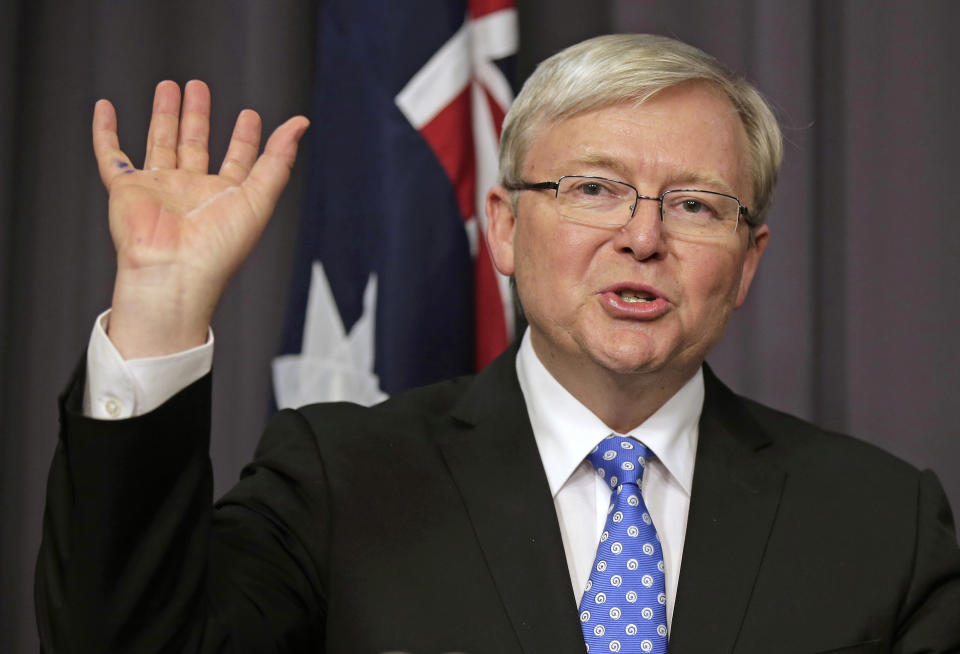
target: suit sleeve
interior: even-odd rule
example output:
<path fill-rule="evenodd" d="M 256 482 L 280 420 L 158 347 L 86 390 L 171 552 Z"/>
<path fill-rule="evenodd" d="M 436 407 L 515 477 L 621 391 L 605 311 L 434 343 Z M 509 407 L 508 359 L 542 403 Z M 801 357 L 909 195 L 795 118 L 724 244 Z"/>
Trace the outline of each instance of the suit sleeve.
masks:
<path fill-rule="evenodd" d="M 916 541 L 913 573 L 902 607 L 893 650 L 897 654 L 960 652 L 960 552 L 948 500 L 935 474 L 928 470 L 921 473 L 917 497 L 917 512 Z"/>
<path fill-rule="evenodd" d="M 36 600 L 40 638 L 46 653 L 261 652 L 322 651 L 323 636 L 327 498 L 323 467 L 312 432 L 298 412 L 280 412 L 264 434 L 252 464 L 245 469 L 237 486 L 213 507 L 211 466 L 209 461 L 210 379 L 209 375 L 183 390 L 154 412 L 129 420 L 101 421 L 83 418 L 80 408 L 82 369 L 61 399 L 61 435 L 49 477 L 43 538 L 36 571 Z"/>

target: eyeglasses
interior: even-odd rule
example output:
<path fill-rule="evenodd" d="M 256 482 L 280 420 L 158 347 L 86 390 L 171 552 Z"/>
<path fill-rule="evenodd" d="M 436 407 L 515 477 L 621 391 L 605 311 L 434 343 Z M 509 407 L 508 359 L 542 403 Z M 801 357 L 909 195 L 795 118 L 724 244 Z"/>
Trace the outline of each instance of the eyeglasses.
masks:
<path fill-rule="evenodd" d="M 618 227 L 625 225 L 633 218 L 639 199 L 659 201 L 661 222 L 665 231 L 692 236 L 717 237 L 735 234 L 742 214 L 745 222 L 749 222 L 749 211 L 735 196 L 711 191 L 682 189 L 665 191 L 658 197 L 641 195 L 635 187 L 624 182 L 593 176 L 564 176 L 555 182 L 525 183 L 505 186 L 509 190 L 555 190 L 557 212 L 569 220 L 588 225 Z"/>

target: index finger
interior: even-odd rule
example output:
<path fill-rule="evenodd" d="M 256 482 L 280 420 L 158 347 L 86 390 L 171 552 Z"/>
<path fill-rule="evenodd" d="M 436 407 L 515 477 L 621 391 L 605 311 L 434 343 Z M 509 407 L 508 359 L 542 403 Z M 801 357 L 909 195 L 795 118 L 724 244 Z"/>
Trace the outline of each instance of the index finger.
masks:
<path fill-rule="evenodd" d="M 111 182 L 116 176 L 125 172 L 132 172 L 134 168 L 129 158 L 120 148 L 117 131 L 117 121 L 116 112 L 112 104 L 108 100 L 102 99 L 95 104 L 92 128 L 92 137 L 95 156 L 97 160 L 100 175 L 105 187 L 109 190 Z"/>

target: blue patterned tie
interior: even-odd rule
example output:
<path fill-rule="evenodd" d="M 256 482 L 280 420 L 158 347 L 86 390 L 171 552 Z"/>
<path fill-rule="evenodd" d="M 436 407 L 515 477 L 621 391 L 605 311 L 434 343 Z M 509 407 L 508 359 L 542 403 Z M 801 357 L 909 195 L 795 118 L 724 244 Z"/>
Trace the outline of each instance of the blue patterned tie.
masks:
<path fill-rule="evenodd" d="M 597 551 L 595 563 L 580 604 L 580 620 L 588 652 L 595 654 L 610 652 L 667 654 L 667 631 L 664 563 L 660 541 L 641 494 L 640 485 L 645 463 L 652 453 L 636 440 L 611 434 L 587 458 L 613 490 L 607 518 Z"/>

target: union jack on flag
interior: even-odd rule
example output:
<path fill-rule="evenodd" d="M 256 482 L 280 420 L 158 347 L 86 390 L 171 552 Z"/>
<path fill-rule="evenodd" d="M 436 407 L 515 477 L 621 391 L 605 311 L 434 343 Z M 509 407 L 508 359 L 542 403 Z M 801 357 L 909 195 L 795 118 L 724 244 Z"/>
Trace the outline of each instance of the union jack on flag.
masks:
<path fill-rule="evenodd" d="M 338 399 L 370 403 L 411 387 L 478 370 L 503 350 L 512 336 L 513 316 L 507 281 L 492 268 L 484 240 L 484 194 L 496 182 L 499 133 L 512 96 L 509 74 L 518 43 L 514 0 L 409 0 L 400 4 L 383 0 L 331 0 L 321 3 L 312 126 L 308 134 L 308 180 L 283 351 L 273 364 L 276 404 L 281 407 Z"/>

